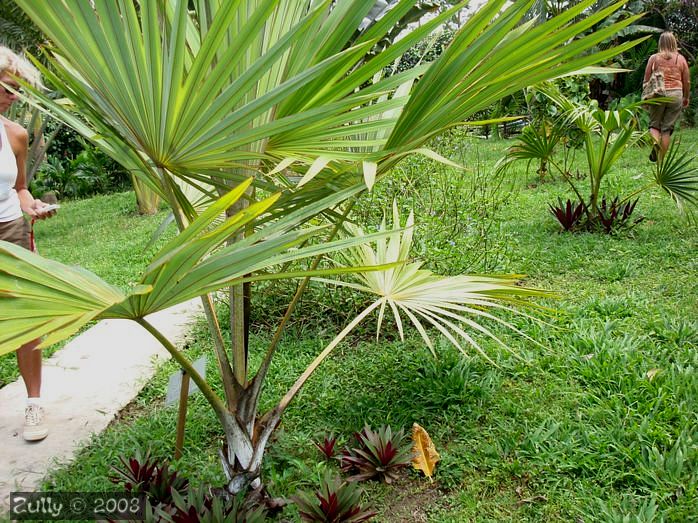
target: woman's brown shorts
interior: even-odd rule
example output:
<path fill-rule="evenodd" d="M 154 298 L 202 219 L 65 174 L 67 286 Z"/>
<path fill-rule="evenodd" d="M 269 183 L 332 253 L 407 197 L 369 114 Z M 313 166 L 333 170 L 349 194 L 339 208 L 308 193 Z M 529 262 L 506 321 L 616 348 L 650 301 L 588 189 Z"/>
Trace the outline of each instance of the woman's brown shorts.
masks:
<path fill-rule="evenodd" d="M 10 242 L 30 250 L 30 228 L 28 223 L 24 217 L 21 217 L 15 220 L 7 222 L 0 222 L 0 240 L 2 240 Z"/>
<path fill-rule="evenodd" d="M 682 112 L 683 93 L 681 89 L 675 90 L 667 90 L 667 96 L 673 99 L 671 102 L 658 104 L 650 104 L 648 107 L 650 118 L 650 128 L 654 128 L 663 133 L 669 133 L 673 132 L 675 124 Z"/>

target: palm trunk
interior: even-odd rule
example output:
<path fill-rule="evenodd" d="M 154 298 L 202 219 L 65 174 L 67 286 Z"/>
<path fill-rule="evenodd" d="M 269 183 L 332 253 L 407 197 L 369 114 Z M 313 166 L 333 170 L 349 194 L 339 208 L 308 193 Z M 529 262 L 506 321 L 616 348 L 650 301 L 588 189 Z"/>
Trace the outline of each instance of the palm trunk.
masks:
<path fill-rule="evenodd" d="M 137 208 L 140 215 L 152 215 L 157 213 L 159 207 L 160 199 L 159 195 L 141 181 L 135 176 L 131 176 L 134 191 L 136 196 Z"/>

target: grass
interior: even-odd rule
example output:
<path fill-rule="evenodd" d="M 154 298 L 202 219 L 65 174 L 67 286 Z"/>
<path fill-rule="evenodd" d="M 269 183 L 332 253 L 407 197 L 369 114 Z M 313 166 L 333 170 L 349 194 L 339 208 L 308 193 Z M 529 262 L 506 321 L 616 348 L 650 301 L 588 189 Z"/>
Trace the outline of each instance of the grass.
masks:
<path fill-rule="evenodd" d="M 270 446 L 262 475 L 274 495 L 289 496 L 297 489 L 315 486 L 325 467 L 310 440 L 328 431 L 348 436 L 366 424 L 409 428 L 415 421 L 427 429 L 442 456 L 433 484 L 411 472 L 396 486 L 366 484 L 366 501 L 379 512 L 376 522 L 594 521 L 698 522 L 698 341 L 696 260 L 698 229 L 679 214 L 668 197 L 657 190 L 643 195 L 635 212 L 647 217 L 637 228 L 611 236 L 596 234 L 560 234 L 546 204 L 571 193 L 562 181 L 540 183 L 520 166 L 516 177 L 500 181 L 488 173 L 509 143 L 452 136 L 439 144 L 471 169 L 458 175 L 422 159 L 411 160 L 362 202 L 356 214 L 363 223 L 374 223 L 394 197 L 403 208 L 414 207 L 419 225 L 418 255 L 439 272 L 481 271 L 526 273 L 529 284 L 558 292 L 559 299 L 546 303 L 557 310 L 547 326 L 515 318 L 520 328 L 544 345 L 545 349 L 507 333 L 500 333 L 521 357 L 517 358 L 484 341 L 497 366 L 490 365 L 477 356 L 461 356 L 442 339 L 434 359 L 415 333 L 401 343 L 390 329 L 377 343 L 367 331 L 356 333 L 323 364 L 291 406 Z M 167 377 L 176 368 L 169 362 L 114 424 L 83 449 L 75 463 L 55 469 L 46 480 L 44 488 L 65 491 L 112 489 L 107 477 L 118 456 L 150 445 L 155 455 L 172 456 L 176 408 L 163 406 Z M 283 339 L 264 391 L 263 408 L 271 406 L 319 350 L 334 336 L 354 302 L 351 297 L 315 289 L 304 299 L 302 312 Z M 185 455 L 176 466 L 195 481 L 219 483 L 223 480 L 216 453 L 223 436 L 210 409 L 198 394 L 189 404 Z M 647 181 L 650 172 L 645 150 L 631 150 L 604 184 L 607 195 L 630 193 Z M 268 342 L 279 299 L 290 291 L 282 285 L 261 291 L 255 310 L 256 328 L 250 341 L 254 367 Z M 106 197 L 69 230 L 91 227 L 91 219 L 99 218 L 126 196 Z M 91 247 L 104 253 L 132 238 L 142 247 L 145 229 L 104 246 L 100 235 Z M 192 356 L 212 351 L 200 324 L 190 348 Z M 125 286 L 132 276 L 99 274 Z M 685 131 L 683 144 L 696 142 L 698 131 Z M 291 506 L 282 516 L 295 522 L 297 515 Z M 124 211 L 123 223 L 143 220 Z M 121 259 L 138 269 L 142 259 Z M 81 258 L 94 264 L 95 255 L 86 252 Z M 215 375 L 214 361 L 209 361 L 208 375 Z M 46 247 L 45 254 L 62 256 Z"/>

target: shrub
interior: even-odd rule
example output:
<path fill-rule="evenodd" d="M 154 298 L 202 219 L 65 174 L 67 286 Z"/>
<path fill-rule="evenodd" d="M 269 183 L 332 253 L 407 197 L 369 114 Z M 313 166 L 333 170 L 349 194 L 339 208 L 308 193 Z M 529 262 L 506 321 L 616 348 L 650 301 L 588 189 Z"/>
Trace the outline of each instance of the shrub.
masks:
<path fill-rule="evenodd" d="M 121 466 L 111 467 L 116 474 L 109 479 L 116 484 L 122 483 L 125 490 L 132 493 L 145 493 L 153 505 L 168 504 L 172 502 L 173 492 L 181 493 L 185 492 L 189 481 L 179 476 L 177 472 L 170 469 L 168 463 L 152 457 L 149 450 L 143 456 L 139 454 L 131 458 L 119 457 Z"/>

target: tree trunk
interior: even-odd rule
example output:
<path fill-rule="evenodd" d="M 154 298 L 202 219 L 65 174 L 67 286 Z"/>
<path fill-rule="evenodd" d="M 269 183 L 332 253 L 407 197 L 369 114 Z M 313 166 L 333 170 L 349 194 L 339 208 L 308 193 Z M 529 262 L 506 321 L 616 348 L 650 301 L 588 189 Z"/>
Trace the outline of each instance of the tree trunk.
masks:
<path fill-rule="evenodd" d="M 137 203 L 137 208 L 140 215 L 152 215 L 157 213 L 159 207 L 160 199 L 159 195 L 141 181 L 135 176 L 132 175 L 131 177 Z"/>

